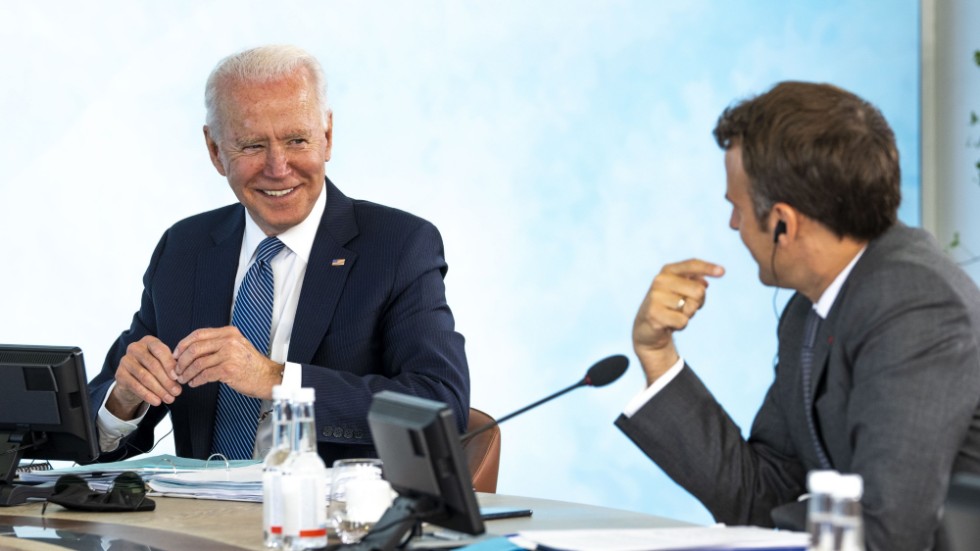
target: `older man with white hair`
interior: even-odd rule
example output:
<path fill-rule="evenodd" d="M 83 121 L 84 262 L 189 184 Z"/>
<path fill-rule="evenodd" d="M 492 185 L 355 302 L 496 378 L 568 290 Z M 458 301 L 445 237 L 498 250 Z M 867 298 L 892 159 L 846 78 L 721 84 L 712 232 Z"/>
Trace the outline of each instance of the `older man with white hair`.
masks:
<path fill-rule="evenodd" d="M 274 385 L 315 387 L 318 451 L 325 461 L 375 455 L 365 417 L 373 394 L 386 389 L 449 403 L 461 430 L 466 424 L 469 400 L 469 380 L 463 337 L 456 332 L 443 281 L 447 269 L 440 232 L 429 222 L 399 210 L 347 197 L 324 175 L 332 144 L 332 114 L 327 105 L 324 74 L 316 58 L 293 46 L 265 46 L 244 51 L 221 60 L 208 79 L 205 97 L 207 113 L 204 135 L 211 162 L 235 192 L 238 203 L 181 220 L 162 235 L 145 274 L 142 302 L 129 327 L 111 347 L 101 372 L 90 384 L 93 403 L 100 404 L 97 420 L 104 460 L 115 460 L 147 451 L 153 446 L 153 427 L 169 412 L 173 423 L 176 450 L 179 456 L 203 458 L 218 452 L 233 460 L 263 456 L 272 439 L 266 412 Z"/>

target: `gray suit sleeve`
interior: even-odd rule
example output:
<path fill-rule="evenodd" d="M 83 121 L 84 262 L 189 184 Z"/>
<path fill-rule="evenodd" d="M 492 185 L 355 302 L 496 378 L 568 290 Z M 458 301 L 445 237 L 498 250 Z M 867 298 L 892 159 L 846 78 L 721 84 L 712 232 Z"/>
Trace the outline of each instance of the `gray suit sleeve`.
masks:
<path fill-rule="evenodd" d="M 685 365 L 682 373 L 630 418 L 621 415 L 615 424 L 674 480 L 705 505 L 718 522 L 772 526 L 770 514 L 772 507 L 794 500 L 802 491 L 799 481 L 803 479 L 803 470 L 795 456 L 774 392 L 770 389 L 755 421 L 750 439 L 744 439 L 740 430 L 706 388 L 690 367 Z"/>

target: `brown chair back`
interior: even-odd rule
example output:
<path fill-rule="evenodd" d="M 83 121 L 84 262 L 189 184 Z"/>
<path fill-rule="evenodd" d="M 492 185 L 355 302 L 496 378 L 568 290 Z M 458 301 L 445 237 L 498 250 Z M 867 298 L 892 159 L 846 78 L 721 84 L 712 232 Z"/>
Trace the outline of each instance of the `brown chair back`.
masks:
<path fill-rule="evenodd" d="M 475 436 L 463 444 L 463 448 L 471 476 L 474 489 L 478 492 L 495 493 L 498 479 L 501 439 L 499 425 Z M 470 408 L 467 432 L 477 429 L 493 422 L 493 418 L 484 412 L 474 408 Z"/>

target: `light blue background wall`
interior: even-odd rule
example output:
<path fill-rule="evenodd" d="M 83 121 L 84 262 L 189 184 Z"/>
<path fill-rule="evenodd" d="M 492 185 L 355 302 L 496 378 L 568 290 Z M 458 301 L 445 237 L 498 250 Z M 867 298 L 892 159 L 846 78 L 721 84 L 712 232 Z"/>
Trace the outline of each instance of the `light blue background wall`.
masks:
<path fill-rule="evenodd" d="M 773 373 L 775 309 L 789 296 L 760 286 L 751 260 L 727 224 L 722 157 L 709 132 L 723 107 L 784 79 L 829 81 L 853 90 L 879 105 L 898 133 L 904 177 L 902 218 L 918 224 L 918 5 L 915 0 L 846 1 L 448 2 L 193 2 L 0 3 L 0 142 L 0 266 L 0 341 L 81 345 L 93 373 L 100 367 L 104 352 L 138 306 L 141 274 L 159 235 L 178 218 L 231 202 L 235 199 L 208 161 L 201 135 L 203 81 L 218 58 L 242 48 L 269 42 L 293 42 L 314 52 L 325 64 L 335 116 L 334 156 L 326 171 L 347 194 L 396 206 L 429 218 L 441 228 L 446 242 L 449 299 L 468 342 L 475 405 L 499 416 L 576 381 L 591 362 L 614 352 L 632 355 L 629 337 L 633 313 L 662 263 L 696 256 L 722 263 L 729 274 L 712 284 L 707 305 L 678 340 L 681 351 L 746 431 Z M 628 442 L 610 423 L 644 381 L 637 366 L 608 390 L 581 390 L 505 426 L 499 491 L 614 506 L 707 523 L 711 517 Z"/>

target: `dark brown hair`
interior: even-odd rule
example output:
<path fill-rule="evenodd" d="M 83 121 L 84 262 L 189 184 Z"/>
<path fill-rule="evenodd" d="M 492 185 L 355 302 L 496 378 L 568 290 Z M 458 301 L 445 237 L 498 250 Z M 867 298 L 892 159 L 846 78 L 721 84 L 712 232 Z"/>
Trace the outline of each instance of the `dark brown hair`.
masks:
<path fill-rule="evenodd" d="M 899 158 L 893 132 L 878 109 L 854 94 L 831 85 L 800 82 L 782 82 L 763 94 L 731 106 L 722 113 L 714 130 L 716 140 L 723 149 L 740 146 L 744 169 L 750 181 L 750 189 L 756 218 L 761 225 L 775 202 L 784 202 L 829 228 L 838 235 L 870 240 L 880 235 L 896 222 L 898 206 L 901 200 Z"/>

